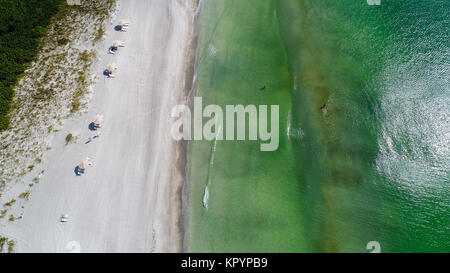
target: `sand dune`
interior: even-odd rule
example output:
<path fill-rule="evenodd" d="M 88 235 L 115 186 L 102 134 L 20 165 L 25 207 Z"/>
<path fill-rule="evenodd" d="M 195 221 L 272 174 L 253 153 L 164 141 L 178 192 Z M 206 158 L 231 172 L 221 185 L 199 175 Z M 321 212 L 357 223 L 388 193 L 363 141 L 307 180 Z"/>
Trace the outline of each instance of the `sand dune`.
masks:
<path fill-rule="evenodd" d="M 184 176 L 176 163 L 181 152 L 179 145 L 170 138 L 170 111 L 172 106 L 183 101 L 188 82 L 189 56 L 193 29 L 192 25 L 196 1 L 154 0 L 119 0 L 119 9 L 114 22 L 124 18 L 130 22 L 127 32 L 114 31 L 114 24 L 108 25 L 104 47 L 98 54 L 100 59 L 94 71 L 99 74 L 99 79 L 93 88 L 94 94 L 87 113 L 69 120 L 62 131 L 53 139 L 52 148 L 44 157 L 45 173 L 25 209 L 22 220 L 12 223 L 5 228 L 5 233 L 14 237 L 18 242 L 16 250 L 20 252 L 65 252 L 79 245 L 82 252 L 170 252 L 182 250 L 182 232 L 180 222 L 180 191 Z M 105 116 L 100 136 L 87 145 L 84 141 L 95 134 L 87 128 L 94 116 L 99 113 Z M 75 176 L 74 169 L 81 158 L 90 157 L 93 163 L 82 176 Z M 117 63 L 116 78 L 105 78 L 100 74 L 111 63 Z M 124 41 L 126 46 L 120 48 L 115 55 L 107 54 L 108 48 L 116 40 Z M 77 143 L 64 145 L 64 137 L 69 132 L 80 135 Z M 60 214 L 69 214 L 68 223 L 59 223 Z"/>

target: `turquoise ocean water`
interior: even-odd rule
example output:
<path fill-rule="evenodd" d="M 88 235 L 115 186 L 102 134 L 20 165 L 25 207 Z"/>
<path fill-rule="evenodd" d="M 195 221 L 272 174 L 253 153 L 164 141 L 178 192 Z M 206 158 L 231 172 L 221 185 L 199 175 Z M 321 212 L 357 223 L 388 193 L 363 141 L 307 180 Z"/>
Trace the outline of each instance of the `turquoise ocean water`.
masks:
<path fill-rule="evenodd" d="M 366 246 L 369 241 L 379 241 L 382 252 L 450 251 L 450 90 L 448 81 L 450 72 L 449 26 L 450 0 L 381 0 L 381 6 L 371 6 L 361 0 L 203 0 L 199 17 L 200 45 L 196 96 L 201 96 L 204 104 L 280 105 L 280 146 L 276 152 L 259 152 L 259 141 L 192 141 L 189 148 L 189 204 L 188 251 L 251 252 L 368 252 Z"/>

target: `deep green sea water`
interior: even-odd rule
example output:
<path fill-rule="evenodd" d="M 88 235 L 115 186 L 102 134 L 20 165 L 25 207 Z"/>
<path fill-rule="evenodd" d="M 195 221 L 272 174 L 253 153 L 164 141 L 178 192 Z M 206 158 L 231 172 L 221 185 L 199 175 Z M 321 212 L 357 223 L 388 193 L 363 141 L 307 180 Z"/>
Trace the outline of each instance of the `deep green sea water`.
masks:
<path fill-rule="evenodd" d="M 201 96 L 204 104 L 280 105 L 280 146 L 276 152 L 261 152 L 256 141 L 191 141 L 189 149 L 189 202 L 188 251 L 200 252 L 370 252 L 365 247 L 370 240 L 380 242 L 382 252 L 450 252 L 450 90 L 448 81 L 450 72 L 449 24 L 450 20 L 450 0 L 381 0 L 381 6 L 370 6 L 362 0 L 203 0 L 199 17 L 200 45 L 196 96 Z"/>

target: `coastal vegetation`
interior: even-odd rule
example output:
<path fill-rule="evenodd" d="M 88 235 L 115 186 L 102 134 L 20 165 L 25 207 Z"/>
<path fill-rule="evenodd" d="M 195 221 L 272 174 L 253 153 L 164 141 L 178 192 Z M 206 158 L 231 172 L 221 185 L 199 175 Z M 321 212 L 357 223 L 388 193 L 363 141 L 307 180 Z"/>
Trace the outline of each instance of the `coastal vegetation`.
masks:
<path fill-rule="evenodd" d="M 70 143 L 72 141 L 73 137 L 74 136 L 70 133 L 68 134 L 67 135 L 65 139 L 66 143 L 66 145 Z"/>
<path fill-rule="evenodd" d="M 13 205 L 16 201 L 17 200 L 13 199 L 12 200 L 4 204 L 4 206 L 5 206 L 9 207 Z"/>
<path fill-rule="evenodd" d="M 105 21 L 115 6 L 115 0 L 81 0 L 82 5 L 67 5 L 65 0 L 0 0 L 0 78 L 0 167 L 0 192 L 4 191 L 7 184 L 15 186 L 15 190 L 22 193 L 13 200 L 10 195 L 0 196 L 3 207 L 0 213 L 0 221 L 20 221 L 25 202 L 29 199 L 33 185 L 39 182 L 44 171 L 39 165 L 42 161 L 43 153 L 51 149 L 48 136 L 61 130 L 65 119 L 84 108 L 88 100 L 89 87 L 95 79 L 91 72 L 91 66 L 96 58 L 94 43 L 101 41 Z M 13 252 L 16 241 L 3 236 L 0 243 L 0 252 Z M 22 181 L 23 176 L 31 172 L 34 178 L 30 181 Z M 80 49 L 76 46 L 83 43 L 87 48 Z"/>
<path fill-rule="evenodd" d="M 15 18 L 11 9 L 21 9 L 31 18 L 33 9 L 41 18 L 46 17 L 46 22 L 33 19 L 24 22 L 26 28 L 30 29 L 39 26 L 41 36 L 33 36 L 33 42 L 21 36 L 22 42 L 34 45 L 33 54 L 27 54 L 23 45 L 15 46 L 22 51 L 8 57 L 2 53 L 14 52 L 14 47 L 7 45 L 2 35 L 0 42 L 0 87 L 8 73 L 3 73 L 9 67 L 1 63 L 7 60 L 26 56 L 17 73 L 6 85 L 9 89 L 9 93 L 0 88 L 0 98 L 3 104 L 0 105 L 0 148 L 0 192 L 4 191 L 7 184 L 20 182 L 24 175 L 31 173 L 33 179 L 22 184 L 18 183 L 18 192 L 28 191 L 34 183 L 38 183 L 44 171 L 40 166 L 45 151 L 51 150 L 49 135 L 59 132 L 64 124 L 65 119 L 83 109 L 89 100 L 90 86 L 96 78 L 90 67 L 97 57 L 94 39 L 99 43 L 105 30 L 104 23 L 115 6 L 115 0 L 82 0 L 80 5 L 67 5 L 65 0 L 40 1 L 34 0 L 7 1 L 0 0 L 1 8 L 4 15 L 0 15 L 4 27 L 10 20 L 19 25 L 22 16 Z M 28 199 L 18 197 L 19 202 L 6 206 L 17 215 L 16 208 Z M 48 6 L 53 2 L 57 10 L 50 15 Z M 6 200 L 0 196 L 1 203 L 3 204 L 11 200 Z M 16 27 L 2 29 L 12 32 Z M 78 48 L 81 43 L 87 47 Z M 26 29 L 23 33 L 28 33 Z M 6 214 L 3 218 L 8 218 Z"/>
<path fill-rule="evenodd" d="M 26 199 L 28 200 L 31 193 L 29 190 L 27 191 L 22 192 L 19 196 L 19 198 Z"/>
<path fill-rule="evenodd" d="M 6 252 L 10 253 L 14 251 L 15 241 L 7 238 L 8 237 L 2 237 L 1 235 L 0 240 L 0 253 Z"/>
<path fill-rule="evenodd" d="M 30 62 L 35 58 L 39 50 L 40 40 L 50 22 L 50 18 L 57 12 L 63 0 L 0 0 L 0 130 L 6 130 L 9 126 L 9 119 L 8 115 L 12 99 L 14 95 L 13 87 L 17 82 L 20 76 L 25 70 Z"/>

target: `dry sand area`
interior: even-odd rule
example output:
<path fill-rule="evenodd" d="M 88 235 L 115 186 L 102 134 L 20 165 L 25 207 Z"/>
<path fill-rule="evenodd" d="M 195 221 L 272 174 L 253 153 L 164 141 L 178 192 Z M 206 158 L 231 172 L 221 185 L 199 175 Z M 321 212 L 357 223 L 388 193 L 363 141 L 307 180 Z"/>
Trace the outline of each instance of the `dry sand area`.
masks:
<path fill-rule="evenodd" d="M 119 0 L 117 13 L 113 22 L 123 19 L 129 20 L 130 24 L 126 32 L 114 31 L 114 24 L 108 24 L 103 48 L 97 53 L 100 59 L 92 71 L 100 75 L 93 87 L 93 96 L 86 113 L 70 119 L 52 141 L 52 149 L 44 155 L 44 167 L 46 171 L 25 207 L 22 220 L 7 224 L 2 233 L 17 239 L 16 252 L 66 252 L 70 251 L 97 252 L 173 252 L 182 250 L 183 232 L 181 217 L 181 189 L 184 179 L 184 149 L 182 145 L 172 140 L 170 133 L 171 120 L 170 111 L 175 104 L 183 103 L 191 82 L 193 24 L 196 0 Z M 97 113 L 105 116 L 100 137 L 85 145 L 85 142 L 96 133 L 88 128 L 92 119 Z M 93 163 L 82 176 L 75 176 L 74 168 L 83 157 L 90 157 Z M 110 63 L 117 63 L 116 78 L 106 78 L 101 74 Z M 115 55 L 107 53 L 108 48 L 116 39 L 125 42 L 125 47 L 121 47 Z M 75 142 L 65 146 L 65 138 L 68 133 L 78 136 Z M 61 214 L 69 214 L 69 220 L 65 223 L 59 222 Z"/>

